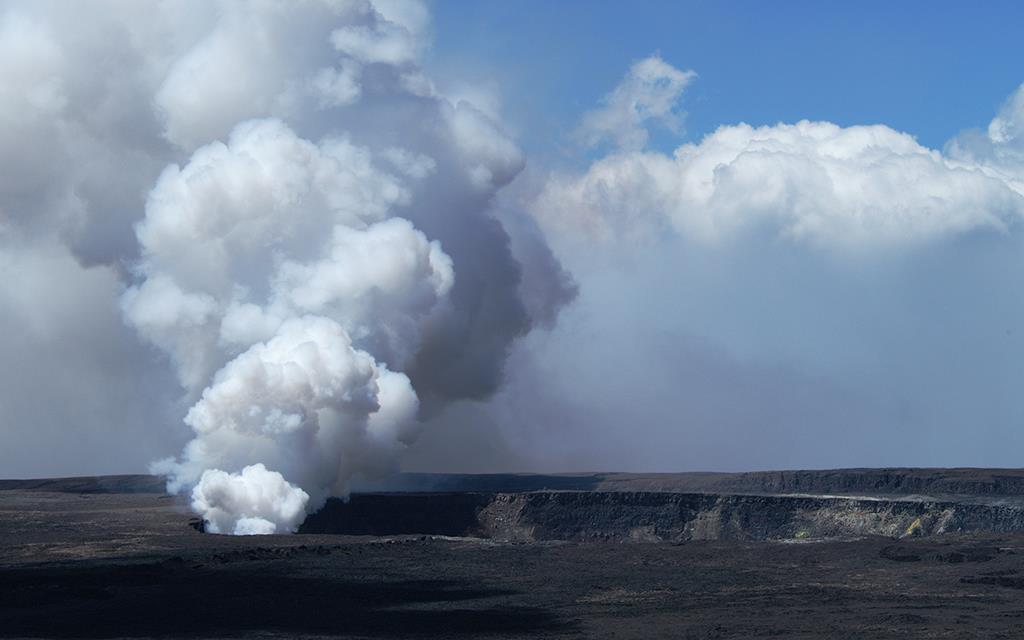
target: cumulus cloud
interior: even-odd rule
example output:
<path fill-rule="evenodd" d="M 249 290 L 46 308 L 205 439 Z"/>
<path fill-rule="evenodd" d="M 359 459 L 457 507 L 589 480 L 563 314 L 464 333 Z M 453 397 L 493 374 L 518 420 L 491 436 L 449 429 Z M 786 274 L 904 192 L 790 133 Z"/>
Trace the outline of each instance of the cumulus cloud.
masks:
<path fill-rule="evenodd" d="M 985 131 L 969 130 L 962 133 L 947 143 L 945 152 L 951 157 L 969 164 L 982 165 L 998 173 L 1001 178 L 1011 183 L 1018 192 L 1024 192 L 1024 120 L 1024 85 L 1021 85 L 1005 102 L 998 113 L 989 124 Z"/>
<path fill-rule="evenodd" d="M 608 141 L 623 149 L 633 150 L 643 148 L 648 140 L 648 126 L 655 123 L 677 134 L 682 126 L 683 113 L 678 110 L 678 103 L 685 89 L 697 77 L 694 71 L 682 71 L 665 62 L 659 56 L 652 56 L 638 61 L 632 65 L 625 77 L 616 88 L 602 99 L 601 106 L 584 115 L 577 134 L 585 144 L 592 146 Z"/>
<path fill-rule="evenodd" d="M 647 137 L 638 111 L 610 106 L 642 104 L 636 97 L 638 77 L 675 78 L 674 82 L 664 80 L 649 113 L 673 113 L 691 73 L 679 71 L 656 57 L 636 63 L 624 83 L 605 99 L 606 107 L 583 116 L 583 129 L 594 129 L 595 114 L 620 122 L 609 113 L 630 113 L 630 139 L 636 142 L 595 161 L 583 174 L 552 175 L 536 202 L 537 218 L 550 230 L 583 229 L 594 237 L 643 239 L 667 231 L 701 242 L 719 243 L 746 233 L 764 233 L 781 240 L 812 245 L 827 250 L 853 250 L 920 243 L 979 230 L 1006 233 L 1024 216 L 1024 189 L 1016 159 L 1020 151 L 1019 121 L 1024 110 L 1024 88 L 1015 92 L 982 135 L 971 131 L 948 144 L 946 154 L 920 145 L 912 136 L 881 125 L 843 127 L 827 122 L 804 121 L 768 126 L 724 125 L 695 143 L 682 144 L 671 154 L 642 150 Z M 610 125 L 595 129 L 606 133 L 615 129 Z M 657 71 L 637 72 L 648 65 Z"/>
<path fill-rule="evenodd" d="M 550 181 L 537 206 L 543 222 L 584 228 L 602 237 L 642 236 L 665 228 L 705 242 L 719 242 L 746 231 L 760 230 L 787 241 L 803 242 L 829 249 L 915 243 L 981 229 L 1005 232 L 1024 214 L 1024 194 L 1014 182 L 986 165 L 956 160 L 920 145 L 910 136 L 881 125 L 842 127 L 830 123 L 804 121 L 756 128 L 746 125 L 723 126 L 696 144 L 684 144 L 671 155 L 654 152 L 619 153 L 598 160 L 582 176 L 562 176 Z"/>

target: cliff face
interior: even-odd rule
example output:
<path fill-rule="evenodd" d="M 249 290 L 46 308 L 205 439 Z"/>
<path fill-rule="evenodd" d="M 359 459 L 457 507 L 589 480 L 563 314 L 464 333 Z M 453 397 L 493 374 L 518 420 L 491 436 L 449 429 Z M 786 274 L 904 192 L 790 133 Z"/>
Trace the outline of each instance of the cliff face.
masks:
<path fill-rule="evenodd" d="M 356 535 L 381 535 L 424 534 L 454 536 L 473 536 L 482 534 L 480 515 L 494 498 L 492 494 L 476 493 L 420 493 L 416 494 L 354 494 L 347 502 L 332 497 L 321 510 L 307 517 L 300 529 L 300 533 L 320 533 Z"/>
<path fill-rule="evenodd" d="M 831 496 L 737 495 L 655 492 L 567 492 L 420 494 L 357 494 L 347 503 L 333 499 L 322 511 L 309 517 L 300 532 L 376 535 L 419 534 L 474 536 L 506 541 L 584 541 L 793 540 L 874 535 L 896 537 L 930 535 L 957 532 L 1003 532 L 1024 531 L 1024 505 L 924 500 L 849 498 Z"/>
<path fill-rule="evenodd" d="M 881 535 L 895 537 L 974 531 L 1005 532 L 1024 530 L 1024 508 L 1017 506 L 928 501 L 859 499 L 828 497 L 680 494 L 647 492 L 499 494 L 480 514 L 488 536 L 501 539 L 546 540 L 584 540 L 591 539 L 648 541 L 804 539 L 868 535 Z"/>

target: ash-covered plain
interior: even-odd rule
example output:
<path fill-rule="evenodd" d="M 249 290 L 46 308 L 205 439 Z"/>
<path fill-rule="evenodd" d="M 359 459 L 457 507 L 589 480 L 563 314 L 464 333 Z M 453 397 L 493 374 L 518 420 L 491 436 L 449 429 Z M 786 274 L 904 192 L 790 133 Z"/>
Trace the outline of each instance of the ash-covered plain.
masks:
<path fill-rule="evenodd" d="M 365 487 L 346 503 L 334 501 L 307 519 L 297 535 L 231 536 L 205 534 L 183 499 L 164 495 L 160 479 L 144 476 L 0 481 L 0 637 L 50 637 L 643 638 L 1019 638 L 1024 584 L 1024 472 L 1016 470 L 887 469 L 719 474 L 403 475 L 385 486 Z"/>

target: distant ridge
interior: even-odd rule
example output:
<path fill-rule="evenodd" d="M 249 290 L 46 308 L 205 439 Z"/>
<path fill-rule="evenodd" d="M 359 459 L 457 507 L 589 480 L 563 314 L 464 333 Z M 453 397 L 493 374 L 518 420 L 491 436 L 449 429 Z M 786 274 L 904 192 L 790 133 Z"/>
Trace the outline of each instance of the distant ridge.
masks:
<path fill-rule="evenodd" d="M 164 493 L 166 481 L 162 476 L 140 475 L 89 476 L 57 478 L 0 480 L 0 490 L 12 490 L 70 493 L 100 494 Z"/>
<path fill-rule="evenodd" d="M 510 474 L 459 474 L 401 473 L 380 482 L 364 482 L 356 486 L 355 493 L 406 492 L 518 492 L 543 491 L 626 491 L 751 494 L 828 494 L 843 495 L 1024 496 L 1024 469 L 936 468 L 852 469 L 743 472 L 624 473 Z M 75 493 L 164 493 L 163 477 L 147 475 L 116 475 L 22 480 L 0 480 L 0 490 L 15 490 Z"/>

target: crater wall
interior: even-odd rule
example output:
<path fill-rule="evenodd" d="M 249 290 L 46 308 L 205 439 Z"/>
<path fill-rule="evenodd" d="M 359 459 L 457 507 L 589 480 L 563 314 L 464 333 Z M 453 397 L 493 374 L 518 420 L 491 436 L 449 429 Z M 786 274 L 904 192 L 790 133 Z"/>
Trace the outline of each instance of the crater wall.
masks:
<path fill-rule="evenodd" d="M 353 495 L 349 501 L 332 500 L 319 512 L 309 517 L 299 532 L 368 535 L 420 534 L 480 537 L 506 541 L 626 541 L 649 542 L 703 540 L 798 540 L 875 535 L 894 537 L 922 536 L 961 532 L 1024 532 L 1024 505 L 1009 502 L 957 501 L 802 495 L 731 495 L 642 491 L 537 491 L 514 493 L 390 493 Z"/>

